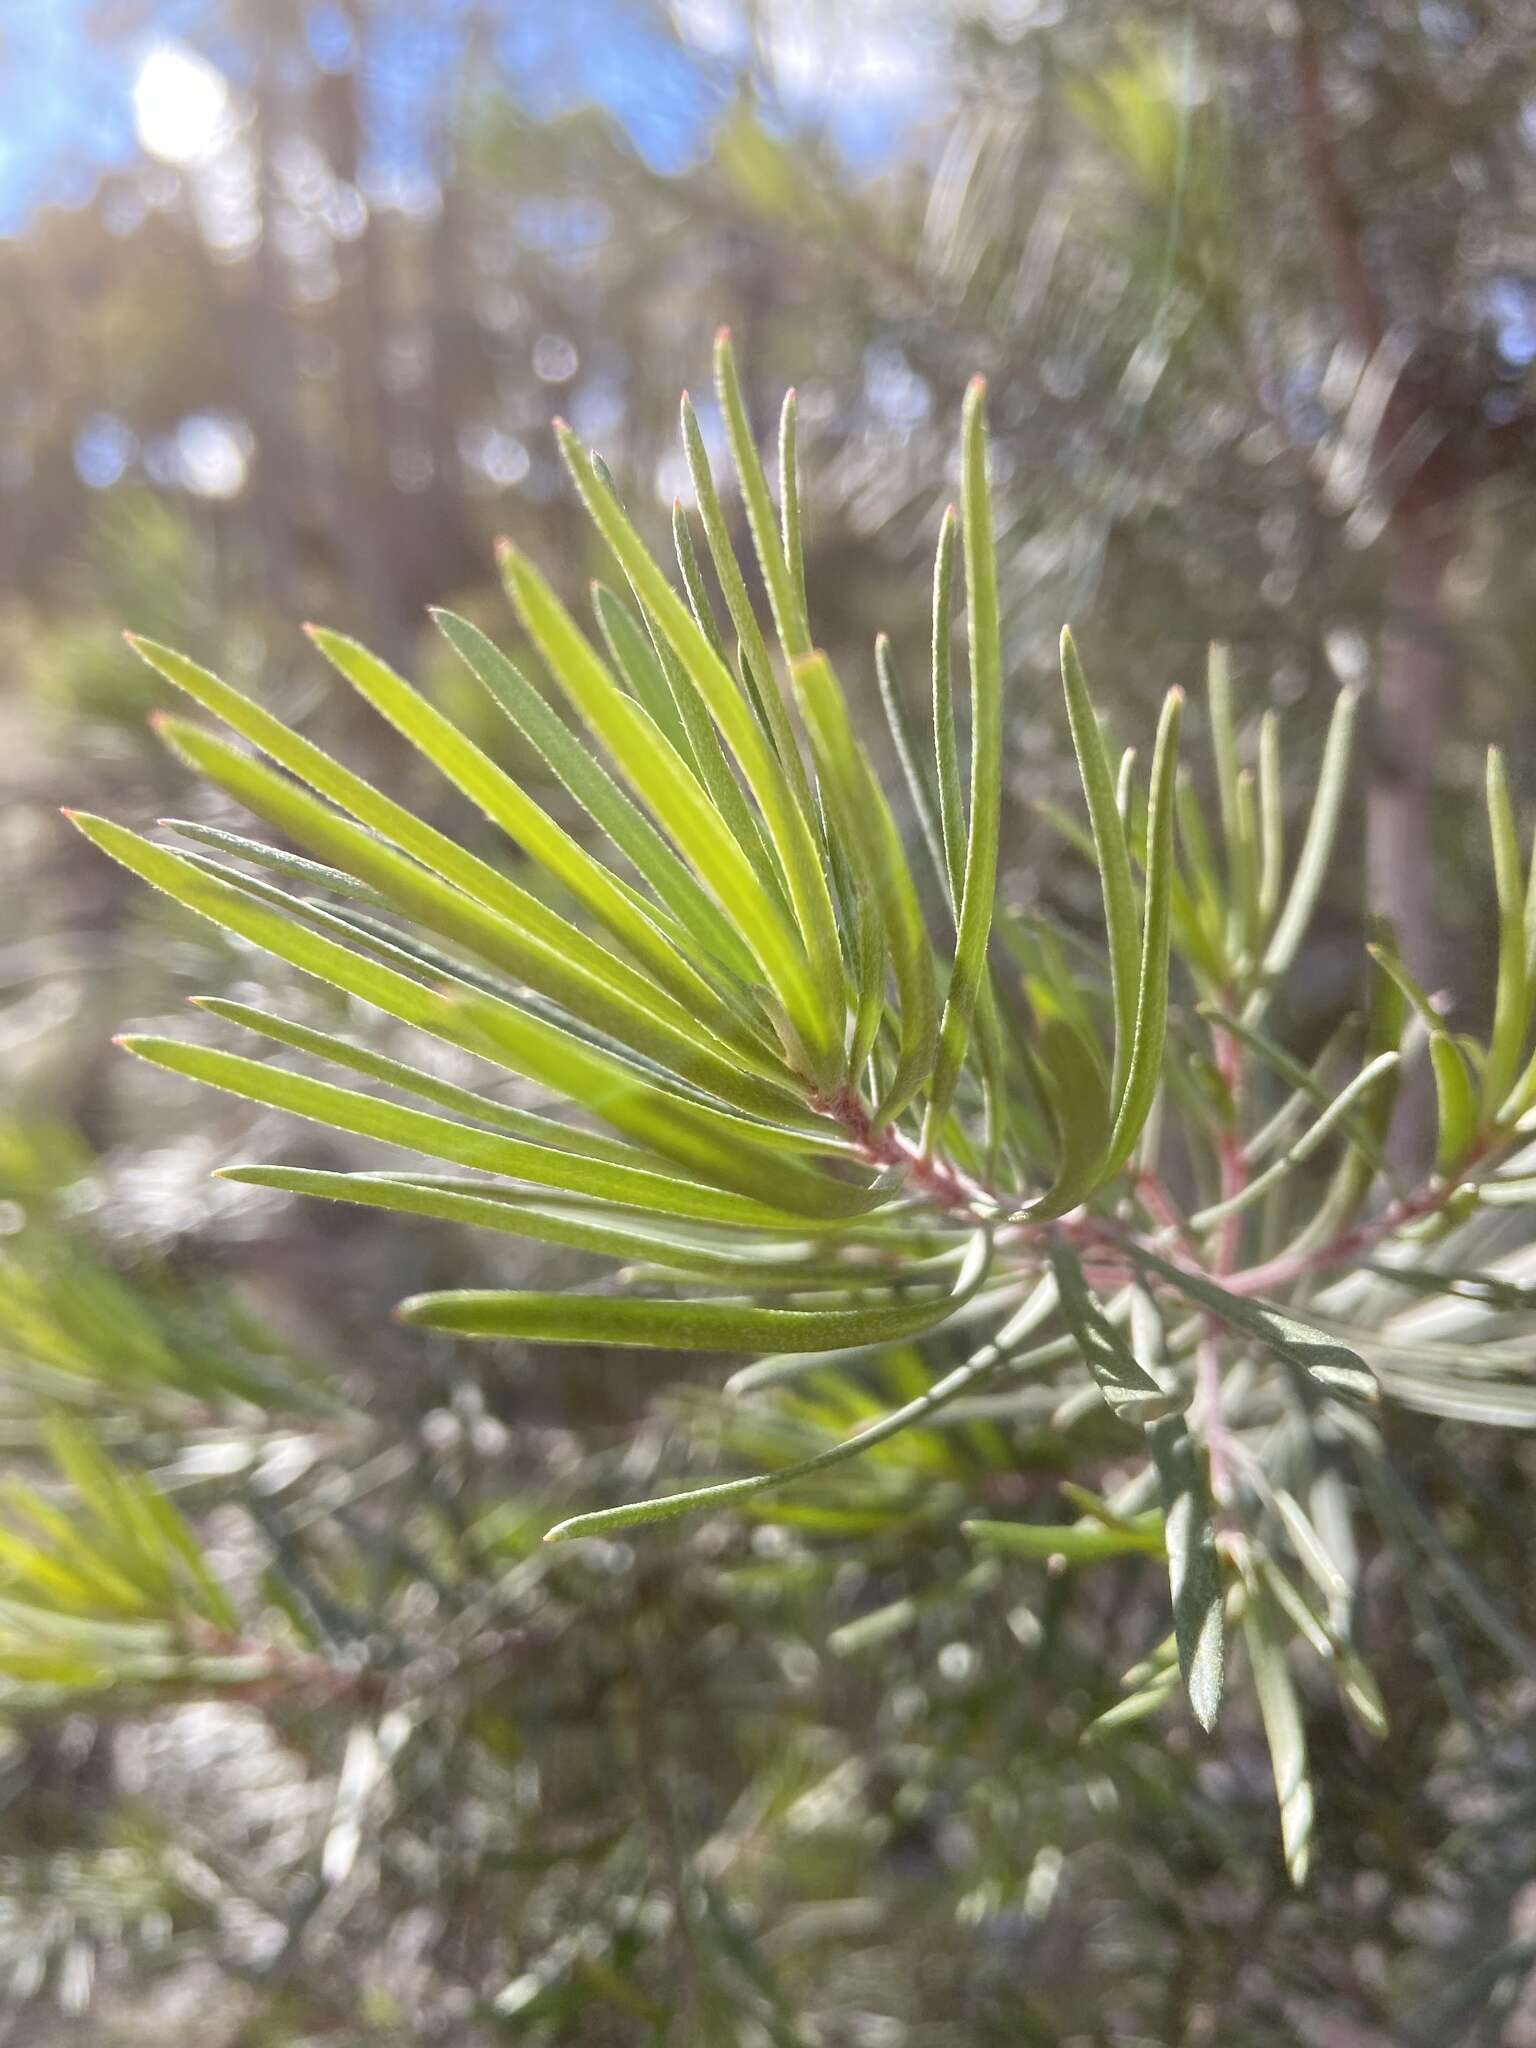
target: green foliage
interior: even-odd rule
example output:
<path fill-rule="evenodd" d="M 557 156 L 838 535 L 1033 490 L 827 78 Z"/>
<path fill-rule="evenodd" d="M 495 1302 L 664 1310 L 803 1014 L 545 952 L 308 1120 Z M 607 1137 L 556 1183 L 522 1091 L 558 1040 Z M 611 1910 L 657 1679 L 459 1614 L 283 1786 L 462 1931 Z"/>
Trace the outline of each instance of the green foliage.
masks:
<path fill-rule="evenodd" d="M 1358 1570 L 1342 1518 L 1305 1505 L 1342 1465 L 1373 1509 L 1393 1484 L 1371 1407 L 1380 1392 L 1423 1410 L 1526 1425 L 1536 1417 L 1524 1351 L 1536 1296 L 1497 1245 L 1497 1212 L 1531 1191 L 1533 911 L 1502 771 L 1488 780 L 1501 932 L 1492 1040 L 1450 1040 L 1383 938 L 1353 1071 L 1306 1065 L 1266 1033 L 1330 866 L 1347 801 L 1353 697 L 1336 707 L 1299 856 L 1286 875 L 1276 722 L 1264 720 L 1251 769 L 1225 656 L 1213 654 L 1207 691 L 1220 829 L 1210 834 L 1177 765 L 1183 692 L 1168 694 L 1146 773 L 1113 757 L 1070 634 L 1062 638 L 1062 682 L 1104 905 L 1104 973 L 1079 971 L 1054 935 L 1024 935 L 1015 979 L 992 957 L 1006 705 L 981 382 L 964 401 L 960 530 L 968 624 L 969 790 L 960 769 L 949 631 L 955 525 L 942 525 L 935 588 L 932 760 L 898 713 L 894 736 L 936 874 L 925 891 L 832 662 L 812 644 L 804 602 L 792 407 L 784 417 L 777 516 L 725 335 L 715 362 L 732 458 L 785 676 L 779 678 L 691 410 L 682 424 L 706 545 L 737 645 L 723 640 L 684 513 L 673 523 L 683 594 L 646 546 L 599 462 L 562 426 L 559 446 L 613 568 L 589 633 L 522 552 L 503 549 L 507 592 L 556 698 L 465 621 L 438 614 L 444 636 L 606 836 L 599 860 L 474 741 L 353 640 L 311 628 L 312 642 L 344 679 L 507 838 L 503 861 L 482 859 L 182 655 L 135 640 L 147 663 L 273 765 L 180 718 L 159 721 L 167 744 L 280 835 L 283 848 L 195 830 L 184 853 L 93 817 L 76 819 L 88 838 L 178 903 L 353 1003 L 439 1042 L 414 1063 L 237 1003 L 206 1005 L 218 1019 L 352 1080 L 342 1083 L 260 1056 L 144 1035 L 124 1042 L 153 1065 L 393 1150 L 383 1170 L 234 1167 L 233 1179 L 574 1247 L 611 1263 L 568 1292 L 432 1291 L 400 1304 L 406 1324 L 483 1339 L 770 1353 L 729 1383 L 724 1447 L 757 1469 L 682 1492 L 594 1506 L 548 1531 L 563 1541 L 750 1499 L 764 1515 L 869 1519 L 857 1491 L 824 1492 L 821 1472 L 939 1442 L 964 1401 L 1045 1388 L 1062 1438 L 1110 1444 L 1125 1476 L 1106 1497 L 1064 1486 L 1076 1522 L 969 1520 L 982 1560 L 1167 1558 L 1173 1632 L 1094 1727 L 1102 1743 L 1184 1687 L 1203 1728 L 1221 1706 L 1227 1625 L 1239 1624 L 1274 1762 L 1286 1864 L 1303 1876 L 1313 1815 L 1291 1651 L 1319 1657 L 1349 1707 L 1380 1732 L 1374 1689 L 1353 1642 Z M 154 1624 L 187 1635 L 220 1625 L 217 1588 L 172 1566 L 186 1551 L 150 1488 L 112 1492 L 79 1436 L 56 1439 L 94 1544 L 160 1530 L 116 1597 L 160 1600 Z M 1403 1182 L 1386 1165 L 1397 1074 L 1416 1057 L 1433 1060 L 1441 1116 L 1434 1171 Z M 71 1570 L 62 1533 L 19 1568 L 30 1598 Z M 853 1367 L 853 1407 L 807 1408 L 807 1389 Z M 541 1108 L 509 1107 L 495 1092 L 509 1077 L 533 1087 Z M 892 1359 L 905 1361 L 895 1405 L 869 1394 Z M 785 1417 L 816 1426 L 798 1450 L 775 1435 Z M 426 1174 L 399 1152 L 459 1170 Z"/>

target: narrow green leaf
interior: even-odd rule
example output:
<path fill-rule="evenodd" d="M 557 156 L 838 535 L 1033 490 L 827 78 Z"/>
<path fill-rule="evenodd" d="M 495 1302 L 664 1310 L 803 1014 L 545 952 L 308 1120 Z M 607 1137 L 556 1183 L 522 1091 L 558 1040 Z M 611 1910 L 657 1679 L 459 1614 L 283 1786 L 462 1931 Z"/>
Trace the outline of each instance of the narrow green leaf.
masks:
<path fill-rule="evenodd" d="M 1449 1033 L 1435 1031 L 1429 1037 L 1429 1054 L 1436 1086 L 1438 1122 L 1436 1172 L 1445 1177 L 1452 1177 L 1466 1160 L 1477 1131 L 1477 1095 L 1467 1060 Z"/>
<path fill-rule="evenodd" d="M 951 1103 L 970 1041 L 978 994 L 986 971 L 986 953 L 994 906 L 1000 822 L 1002 726 L 1002 671 L 995 546 L 988 470 L 984 380 L 976 378 L 967 389 L 962 422 L 962 543 L 965 562 L 972 704 L 970 810 L 953 967 L 939 1031 L 939 1044 L 925 1117 L 924 1146 L 931 1145 Z"/>
<path fill-rule="evenodd" d="M 876 672 L 887 722 L 937 881 L 954 912 L 959 896 L 953 893 L 937 799 L 924 763 L 915 728 L 907 710 L 893 666 L 889 637 L 882 632 L 875 639 Z"/>
<path fill-rule="evenodd" d="M 1255 957 L 1263 936 L 1260 902 L 1261 827 L 1258 815 L 1255 778 L 1251 770 L 1244 768 L 1239 773 L 1237 787 L 1237 817 L 1238 851 L 1232 884 L 1234 903 L 1234 932 L 1245 963 Z"/>
<path fill-rule="evenodd" d="M 767 647 L 731 540 L 711 472 L 708 455 L 694 410 L 686 392 L 681 401 L 682 430 L 685 452 L 710 554 L 731 621 L 745 652 L 747 667 L 762 683 L 762 711 L 773 746 L 781 762 L 787 763 L 801 803 L 809 802 L 801 763 L 774 679 Z M 717 634 L 710 635 L 706 613 L 699 621 L 719 658 L 724 659 Z M 809 642 L 797 653 L 809 652 Z"/>
<path fill-rule="evenodd" d="M 1310 1069 L 1264 1033 L 1210 1003 L 1200 1003 L 1197 1010 L 1216 1027 L 1229 1033 L 1247 1050 L 1291 1085 L 1294 1095 L 1249 1142 L 1244 1152 L 1250 1162 L 1258 1160 L 1300 1113 L 1307 1101 L 1326 1112 L 1336 1099 L 1335 1092 L 1322 1078 L 1354 1029 L 1355 1020 L 1347 1019 L 1326 1043 Z M 1390 1167 L 1364 1119 L 1352 1107 L 1344 1121 L 1351 1141 L 1378 1172 L 1390 1178 Z"/>
<path fill-rule="evenodd" d="M 1301 1712 L 1270 1597 L 1257 1585 L 1252 1586 L 1243 1617 L 1243 1631 L 1271 1760 L 1280 1815 L 1283 1852 L 1291 1881 L 1299 1887 L 1306 1881 L 1314 1808 Z"/>
<path fill-rule="evenodd" d="M 693 615 L 715 653 L 724 661 L 727 651 L 702 573 L 685 511 L 680 498 L 674 498 L 672 515 L 672 528 L 675 553 Z"/>
<path fill-rule="evenodd" d="M 422 1178 L 277 1166 L 245 1165 L 219 1169 L 219 1179 L 482 1228 L 539 1242 L 701 1274 L 729 1274 L 745 1285 L 756 1273 L 756 1262 L 748 1257 L 721 1252 L 704 1243 L 690 1243 L 664 1230 L 656 1219 L 647 1226 L 586 1209 L 508 1198 L 506 1191 L 490 1191 L 471 1181 L 454 1188 Z"/>
<path fill-rule="evenodd" d="M 304 1026 L 237 1002 L 219 998 L 191 998 L 196 1007 L 258 1035 L 404 1091 L 462 1117 L 547 1146 L 626 1164 L 635 1163 L 634 1150 L 616 1139 L 584 1131 L 539 1114 L 508 1105 L 331 1034 Z"/>
<path fill-rule="evenodd" d="M 1155 1424 L 1149 1435 L 1162 1499 L 1172 1605 L 1180 1671 L 1194 1716 L 1207 1732 L 1214 1727 L 1222 1700 L 1225 1656 L 1222 1577 L 1216 1547 L 1209 1492 L 1199 1452 L 1182 1420 L 1172 1417 Z"/>
<path fill-rule="evenodd" d="M 1057 1525 L 977 1519 L 962 1522 L 962 1532 L 977 1545 L 996 1553 L 1046 1561 L 1058 1556 L 1070 1564 L 1095 1563 L 1133 1554 L 1162 1555 L 1164 1551 L 1163 1515 L 1154 1511 L 1137 1518 L 1129 1526 L 1113 1527 L 1093 1522 Z"/>
<path fill-rule="evenodd" d="M 654 924 L 644 901 L 619 881 L 543 811 L 496 763 L 382 661 L 347 636 L 311 628 L 310 638 L 354 688 L 487 816 L 558 882 L 701 1021 L 728 1032 L 734 1028 L 716 993 L 681 954 L 674 938 Z"/>
<path fill-rule="evenodd" d="M 716 389 L 776 627 L 787 662 L 802 658 L 812 652 L 808 628 L 798 603 L 794 581 L 783 550 L 767 483 L 747 413 L 728 329 L 721 328 L 716 336 L 714 358 Z"/>
<path fill-rule="evenodd" d="M 786 392 L 781 411 L 779 439 L 779 471 L 782 544 L 800 624 L 808 647 L 811 643 L 806 586 L 797 454 L 798 413 L 796 391 L 792 387 Z"/>
<path fill-rule="evenodd" d="M 1347 793 L 1354 726 L 1361 692 L 1353 687 L 1340 692 L 1331 718 L 1312 807 L 1289 893 L 1261 963 L 1266 986 L 1255 994 L 1244 1013 L 1246 1022 L 1257 1022 L 1267 1004 L 1269 990 L 1288 971 L 1302 943 L 1330 864 Z"/>
<path fill-rule="evenodd" d="M 1259 803 L 1260 837 L 1259 922 L 1261 935 L 1268 935 L 1279 908 L 1284 872 L 1284 812 L 1280 749 L 1279 715 L 1272 709 L 1265 712 L 1260 725 L 1259 752 Z"/>
<path fill-rule="evenodd" d="M 1114 774 L 1069 628 L 1062 631 L 1061 666 L 1070 729 L 1085 795 L 1103 896 L 1116 1033 L 1112 1096 L 1116 1105 L 1121 1101 L 1135 1037 L 1141 950 L 1129 851 L 1117 804 Z"/>
<path fill-rule="evenodd" d="M 1170 1669 L 1090 1721 L 1084 1729 L 1081 1739 L 1086 1744 L 1097 1743 L 1124 1727 L 1148 1718 L 1165 1704 L 1177 1688 L 1179 1681 L 1177 1669 Z"/>
<path fill-rule="evenodd" d="M 1075 1253 L 1065 1239 L 1053 1235 L 1048 1252 L 1056 1279 L 1062 1312 L 1105 1401 L 1113 1413 L 1134 1424 L 1144 1425 L 1176 1412 L 1183 1406 L 1183 1394 L 1166 1390 L 1139 1363 L 1122 1335 L 1091 1296 Z"/>
<path fill-rule="evenodd" d="M 688 1007 L 656 986 L 652 980 L 511 883 L 508 911 L 492 910 L 431 873 L 248 756 L 182 720 L 160 719 L 162 738 L 202 773 L 300 842 L 344 860 L 383 894 L 392 906 L 544 994 L 602 1032 L 737 1107 L 771 1115 L 790 1109 L 796 1098 L 787 1085 L 769 1080 L 773 1063 L 762 1055 L 745 1053 L 738 1032 L 729 1046 L 698 1025 Z M 707 1006 L 715 1018 L 722 1014 L 711 997 Z M 749 1058 L 756 1075 L 744 1071 Z"/>
<path fill-rule="evenodd" d="M 574 1294 L 463 1290 L 416 1296 L 402 1303 L 396 1313 L 408 1323 L 462 1335 L 555 1343 L 594 1344 L 686 1351 L 826 1350 L 893 1341 L 925 1331 L 946 1318 L 953 1304 L 950 1295 L 918 1303 L 889 1301 L 863 1308 L 813 1309 L 763 1308 L 743 1303 L 692 1300 L 675 1302 Z"/>
<path fill-rule="evenodd" d="M 594 613 L 617 674 L 687 765 L 697 767 L 687 726 L 665 668 L 645 630 L 622 599 L 605 584 L 595 581 L 591 587 Z"/>
<path fill-rule="evenodd" d="M 764 1149 L 791 1135 L 782 1127 L 756 1124 L 659 1086 L 627 1063 L 519 1007 L 461 985 L 450 995 L 428 988 L 266 908 L 245 892 L 202 872 L 190 861 L 105 821 L 73 813 L 76 826 L 114 858 L 193 910 L 338 988 L 481 1057 L 495 1058 L 593 1112 L 640 1143 L 721 1185 L 761 1194 L 771 1179 L 781 1194 L 791 1189 L 804 1214 L 830 1218 L 862 1213 L 881 1198 L 774 1158 Z M 833 1150 L 842 1142 L 826 1127 Z"/>
<path fill-rule="evenodd" d="M 1530 997 L 1526 967 L 1526 915 L 1524 878 L 1515 822 L 1501 754 L 1497 748 L 1489 748 L 1487 760 L 1487 802 L 1499 916 L 1499 934 L 1494 1018 L 1481 1090 L 1481 1115 L 1485 1125 L 1496 1120 L 1520 1073 L 1529 1021 Z"/>
<path fill-rule="evenodd" d="M 777 1229 L 806 1227 L 803 1221 L 750 1196 L 673 1177 L 659 1171 L 561 1151 L 467 1125 L 221 1050 L 146 1036 L 128 1036 L 119 1041 L 125 1049 L 152 1064 L 262 1105 L 280 1109 L 323 1125 L 484 1172 L 502 1174 L 559 1191 L 663 1214 Z"/>
<path fill-rule="evenodd" d="M 958 528 L 956 508 L 948 505 L 941 523 L 934 567 L 931 666 L 935 764 L 949 894 L 952 906 L 957 912 L 962 895 L 967 827 L 958 758 L 952 672 L 952 619 L 955 552 Z"/>
<path fill-rule="evenodd" d="M 1176 689 L 1168 693 L 1159 722 L 1152 764 L 1143 930 L 1135 1008 L 1134 1033 L 1102 1177 L 1115 1173 L 1131 1155 L 1153 1105 L 1162 1076 L 1168 1007 L 1175 777 L 1183 694 Z"/>
<path fill-rule="evenodd" d="M 1097 1186 L 1113 1123 L 1108 1078 L 1096 1041 L 1069 1015 L 1049 1003 L 1043 991 L 1032 997 L 1040 1022 L 1037 1057 L 1045 1078 L 1046 1107 L 1055 1127 L 1058 1146 L 1055 1175 L 1049 1190 L 1021 1213 L 1033 1222 L 1062 1216 L 1079 1204 Z"/>
<path fill-rule="evenodd" d="M 686 928 L 742 981 L 752 981 L 758 972 L 752 956 L 733 927 L 670 846 L 521 672 L 480 630 L 451 612 L 437 611 L 432 616 L 445 637 L 519 731 L 535 747 L 574 798 Z"/>
<path fill-rule="evenodd" d="M 657 1498 L 577 1515 L 548 1530 L 546 1542 L 558 1542 L 663 1520 L 767 1492 L 781 1490 L 887 1442 L 949 1405 L 992 1369 L 997 1360 L 985 1356 L 964 1363 L 899 1408 L 814 1456 L 772 1471 Z M 985 1276 L 991 1249 L 984 1235 L 975 1239 L 948 1303 L 948 1313 L 962 1314 Z"/>
<path fill-rule="evenodd" d="M 1133 1255 L 1137 1264 L 1146 1267 L 1226 1325 L 1251 1338 L 1329 1392 L 1354 1400 L 1373 1401 L 1379 1392 L 1374 1375 L 1356 1352 L 1328 1333 L 1257 1300 L 1229 1292 L 1207 1276 L 1175 1265 L 1138 1243 Z"/>
<path fill-rule="evenodd" d="M 1240 824 L 1239 773 L 1231 685 L 1230 656 L 1227 646 L 1213 642 L 1207 653 L 1207 697 L 1217 781 L 1220 820 L 1225 851 L 1231 913 L 1227 935 L 1229 948 L 1236 951 L 1250 939 L 1241 914 L 1246 897 L 1247 855 Z"/>
<path fill-rule="evenodd" d="M 559 433 L 562 452 L 592 517 L 689 674 L 730 747 L 758 803 L 782 866 L 814 979 L 817 1005 L 790 1012 L 827 1079 L 837 1078 L 845 1002 L 840 947 L 828 886 L 811 820 L 786 781 L 786 772 L 736 681 L 713 649 L 568 430 Z"/>
<path fill-rule="evenodd" d="M 320 888 L 378 908 L 386 908 L 385 899 L 368 884 L 340 870 L 232 832 L 184 820 L 163 817 L 155 822 L 161 827 L 193 843 L 220 851 L 310 888 Z"/>
<path fill-rule="evenodd" d="M 538 571 L 514 550 L 503 550 L 502 567 L 520 616 L 556 678 L 586 722 L 607 747 L 633 787 L 676 842 L 751 947 L 802 1035 L 826 1047 L 829 1024 L 802 948 L 737 841 L 689 769 L 640 707 L 624 695 Z"/>
<path fill-rule="evenodd" d="M 232 687 L 187 658 L 147 640 L 131 637 L 130 643 L 145 662 L 300 781 L 426 869 L 484 906 L 518 922 L 526 915 L 529 897 L 503 874 L 377 790 Z"/>
<path fill-rule="evenodd" d="M 825 657 L 818 653 L 796 662 L 793 673 L 825 789 L 835 799 L 842 838 L 862 868 L 878 911 L 896 982 L 899 1043 L 895 1069 L 876 1109 L 876 1123 L 887 1121 L 905 1107 L 930 1075 L 936 1033 L 937 1003 L 931 952 L 921 909 L 889 807 L 853 735 L 843 695 Z"/>
<path fill-rule="evenodd" d="M 1191 1227 L 1202 1232 L 1242 1212 L 1263 1199 L 1286 1176 L 1313 1156 L 1336 1130 L 1347 1127 L 1358 1103 L 1400 1065 L 1400 1055 L 1390 1051 L 1369 1062 L 1339 1093 L 1317 1119 L 1269 1167 L 1246 1182 L 1236 1194 L 1196 1212 L 1189 1219 Z"/>

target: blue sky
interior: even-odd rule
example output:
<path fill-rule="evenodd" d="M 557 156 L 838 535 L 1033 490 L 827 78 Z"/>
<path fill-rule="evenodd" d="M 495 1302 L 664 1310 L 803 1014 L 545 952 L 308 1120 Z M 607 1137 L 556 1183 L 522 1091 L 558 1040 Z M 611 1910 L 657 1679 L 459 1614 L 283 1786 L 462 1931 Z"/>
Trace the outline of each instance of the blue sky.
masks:
<path fill-rule="evenodd" d="M 16 233 L 40 204 L 81 205 L 103 172 L 131 163 L 136 153 L 132 89 L 142 56 L 156 40 L 185 39 L 237 77 L 242 54 L 221 35 L 219 0 L 6 0 L 0 11 L 0 234 Z M 496 52 L 512 89 L 535 114 L 594 100 L 612 110 L 656 169 L 677 169 L 692 156 L 733 90 L 749 50 L 733 0 L 687 0 L 678 8 L 685 44 L 668 34 L 644 0 L 501 0 L 504 17 Z M 798 119 L 823 119 L 849 158 L 867 164 L 887 154 L 920 111 L 934 74 L 922 48 L 921 15 L 898 5 L 832 8 L 822 0 L 789 0 L 768 14 L 781 107 Z M 457 54 L 466 0 L 380 0 L 365 93 L 378 167 L 409 171 L 420 148 L 422 117 Z M 340 69 L 352 62 L 341 10 L 321 0 L 309 12 L 309 46 L 315 62 Z M 116 37 L 92 34 L 90 22 L 104 17 L 121 25 Z"/>

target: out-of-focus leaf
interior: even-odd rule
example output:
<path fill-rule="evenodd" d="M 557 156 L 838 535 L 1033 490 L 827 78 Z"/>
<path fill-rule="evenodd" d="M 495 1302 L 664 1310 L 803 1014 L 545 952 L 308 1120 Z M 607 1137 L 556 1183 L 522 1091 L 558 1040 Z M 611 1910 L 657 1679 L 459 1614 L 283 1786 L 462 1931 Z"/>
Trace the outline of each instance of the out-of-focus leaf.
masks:
<path fill-rule="evenodd" d="M 1215 1726 L 1223 1694 L 1225 1655 L 1222 1578 L 1216 1550 L 1209 1492 L 1196 1445 L 1181 1419 L 1170 1417 L 1153 1425 L 1150 1440 L 1159 1480 L 1179 1666 L 1191 1708 L 1201 1726 L 1208 1731 Z"/>

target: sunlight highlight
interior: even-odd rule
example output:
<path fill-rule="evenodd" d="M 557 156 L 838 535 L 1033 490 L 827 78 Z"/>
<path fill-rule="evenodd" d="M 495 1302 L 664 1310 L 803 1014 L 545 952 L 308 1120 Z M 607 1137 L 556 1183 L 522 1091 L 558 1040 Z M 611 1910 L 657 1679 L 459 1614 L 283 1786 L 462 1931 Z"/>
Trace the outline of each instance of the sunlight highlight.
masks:
<path fill-rule="evenodd" d="M 149 154 L 175 166 L 188 166 L 206 161 L 226 138 L 230 129 L 231 97 L 227 80 L 217 68 L 185 45 L 166 41 L 151 48 L 139 69 L 133 92 L 135 126 L 140 143 Z"/>

